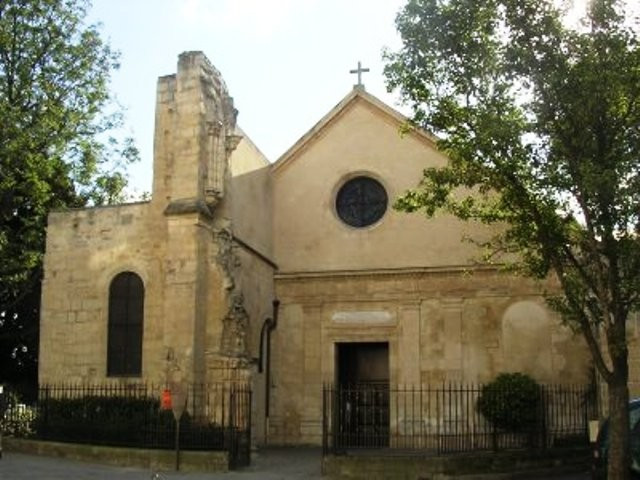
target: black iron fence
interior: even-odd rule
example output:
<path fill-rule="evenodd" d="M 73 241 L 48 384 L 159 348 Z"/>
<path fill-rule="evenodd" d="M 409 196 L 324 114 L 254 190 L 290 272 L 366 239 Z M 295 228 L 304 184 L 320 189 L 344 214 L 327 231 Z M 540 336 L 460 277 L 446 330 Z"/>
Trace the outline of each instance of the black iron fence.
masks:
<path fill-rule="evenodd" d="M 228 450 L 231 468 L 249 464 L 251 428 L 251 391 L 246 384 L 193 384 L 181 389 L 180 395 L 166 387 L 147 384 L 130 384 L 110 383 L 95 385 L 44 385 L 40 387 L 37 402 L 31 406 L 15 403 L 7 408 L 3 416 L 3 430 L 13 435 L 51 441 L 127 447 L 159 449 L 173 449 L 178 445 L 181 450 Z M 178 427 L 173 410 L 183 410 Z"/>
<path fill-rule="evenodd" d="M 526 448 L 539 449 L 561 446 L 588 445 L 588 420 L 596 416 L 595 392 L 592 387 L 578 386 L 541 386 L 536 401 L 531 404 L 535 410 L 532 415 L 518 415 L 518 406 L 505 406 L 505 412 L 513 412 L 514 418 L 529 419 L 513 428 L 503 428 L 485 418 L 478 407 L 478 401 L 483 391 L 483 385 L 469 385 L 455 384 L 402 388 L 381 384 L 360 384 L 345 386 L 325 385 L 323 389 L 323 454 L 341 454 L 362 449 L 374 449 L 438 455 L 458 452 L 491 451 Z M 508 392 L 499 392 L 498 398 L 508 398 Z"/>

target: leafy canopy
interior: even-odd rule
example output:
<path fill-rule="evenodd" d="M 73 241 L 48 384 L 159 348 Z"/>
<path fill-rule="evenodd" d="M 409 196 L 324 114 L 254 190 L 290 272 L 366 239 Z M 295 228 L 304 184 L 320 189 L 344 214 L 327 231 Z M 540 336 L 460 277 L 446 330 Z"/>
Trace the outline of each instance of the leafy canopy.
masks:
<path fill-rule="evenodd" d="M 640 53 L 638 27 L 628 20 L 617 0 L 592 0 L 581 28 L 567 28 L 554 0 L 409 0 L 395 21 L 404 45 L 397 53 L 388 52 L 385 71 L 390 89 L 397 88 L 414 113 L 413 124 L 433 132 L 439 139 L 438 146 L 451 159 L 444 168 L 427 168 L 418 186 L 397 201 L 396 207 L 409 212 L 419 210 L 432 217 L 439 209 L 466 220 L 498 225 L 497 234 L 487 244 L 487 261 L 511 262 L 510 267 L 530 277 L 556 280 L 558 285 L 548 296 L 549 304 L 559 312 L 566 324 L 583 334 L 597 369 L 607 385 L 612 432 L 607 471 L 610 479 L 628 479 L 629 452 L 628 391 L 629 368 L 626 323 L 630 313 L 640 309 Z"/>
<path fill-rule="evenodd" d="M 113 107 L 108 90 L 110 72 L 117 67 L 117 56 L 101 38 L 96 27 L 83 24 L 90 3 L 84 0 L 7 0 L 0 3 L 0 158 L 0 293 L 0 377 L 5 377 L 28 362 L 33 368 L 36 353 L 39 306 L 39 293 L 47 214 L 52 209 L 121 201 L 126 181 L 125 170 L 128 163 L 137 159 L 138 153 L 131 138 L 117 139 L 108 134 L 121 125 L 122 119 L 119 108 Z"/>
<path fill-rule="evenodd" d="M 406 211 L 422 210 L 430 217 L 441 209 L 463 218 L 503 227 L 490 243 L 491 253 L 517 253 L 513 268 L 539 279 L 555 272 L 563 291 L 549 300 L 568 324 L 585 334 L 599 369 L 608 381 L 615 367 L 608 367 L 596 342 L 595 326 L 604 325 L 610 351 L 626 357 L 625 322 L 630 311 L 640 306 L 640 51 L 637 32 L 625 25 L 624 16 L 615 0 L 594 1 L 581 28 L 569 29 L 563 23 L 562 14 L 550 0 L 410 0 L 396 19 L 404 47 L 396 53 L 386 52 L 388 88 L 397 89 L 414 111 L 413 124 L 433 132 L 450 161 L 445 168 L 427 168 L 418 187 L 398 199 L 397 207 Z"/>

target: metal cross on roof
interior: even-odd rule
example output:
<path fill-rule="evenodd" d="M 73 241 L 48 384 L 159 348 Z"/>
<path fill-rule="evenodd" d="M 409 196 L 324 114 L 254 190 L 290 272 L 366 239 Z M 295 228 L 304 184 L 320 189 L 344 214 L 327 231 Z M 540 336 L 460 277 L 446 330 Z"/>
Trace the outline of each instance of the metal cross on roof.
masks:
<path fill-rule="evenodd" d="M 363 68 L 361 67 L 361 63 L 359 60 L 357 69 L 350 70 L 351 75 L 352 74 L 357 74 L 358 76 L 358 83 L 353 87 L 355 88 L 359 88 L 364 89 L 364 86 L 361 79 L 362 77 L 362 73 L 369 72 L 369 68 Z"/>

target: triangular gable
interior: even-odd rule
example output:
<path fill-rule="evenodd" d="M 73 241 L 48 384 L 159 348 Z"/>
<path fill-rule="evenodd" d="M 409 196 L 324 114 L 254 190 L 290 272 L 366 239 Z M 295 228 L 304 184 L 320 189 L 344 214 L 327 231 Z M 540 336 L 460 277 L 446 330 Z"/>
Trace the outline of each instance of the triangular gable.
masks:
<path fill-rule="evenodd" d="M 407 123 L 408 119 L 403 115 L 363 89 L 359 88 L 355 88 L 347 95 L 317 123 L 308 131 L 272 165 L 272 171 L 276 172 L 287 165 L 296 158 L 297 154 L 306 148 L 320 136 L 320 134 L 336 121 L 353 105 L 359 100 L 365 101 L 376 110 L 396 123 L 398 128 Z M 436 138 L 421 129 L 411 129 L 409 133 L 426 142 L 431 147 L 436 148 Z"/>

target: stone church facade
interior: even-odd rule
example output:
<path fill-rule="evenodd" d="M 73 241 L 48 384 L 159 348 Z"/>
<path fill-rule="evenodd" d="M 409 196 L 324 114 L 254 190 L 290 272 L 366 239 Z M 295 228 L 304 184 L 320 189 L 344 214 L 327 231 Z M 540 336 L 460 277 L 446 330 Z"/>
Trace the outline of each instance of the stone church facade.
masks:
<path fill-rule="evenodd" d="M 483 237 L 491 231 L 441 215 L 431 219 L 394 211 L 392 201 L 418 181 L 424 168 L 446 162 L 430 137 L 420 131 L 398 134 L 405 118 L 361 88 L 355 88 L 275 163 L 270 163 L 236 124 L 237 112 L 220 75 L 200 51 L 181 54 L 176 74 L 158 79 L 152 200 L 145 202 L 51 213 L 47 232 L 40 343 L 40 383 L 71 382 L 189 382 L 249 381 L 253 386 L 254 440 L 276 444 L 317 444 L 321 441 L 322 383 L 382 381 L 392 385 L 487 381 L 503 371 L 525 371 L 541 382 L 586 383 L 592 379 L 587 349 L 545 306 L 540 285 L 476 263 L 479 254 L 465 236 Z M 269 386 L 257 366 L 263 323 L 271 319 Z"/>

